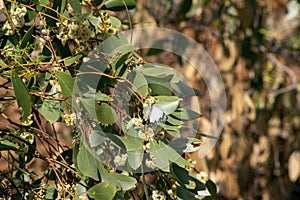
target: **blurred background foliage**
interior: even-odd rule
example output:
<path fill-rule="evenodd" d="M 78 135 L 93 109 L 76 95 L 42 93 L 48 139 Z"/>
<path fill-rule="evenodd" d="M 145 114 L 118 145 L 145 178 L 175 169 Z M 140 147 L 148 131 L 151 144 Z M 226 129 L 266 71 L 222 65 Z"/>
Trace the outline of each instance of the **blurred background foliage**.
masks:
<path fill-rule="evenodd" d="M 299 14 L 300 4 L 297 0 L 264 0 L 260 1 L 250 0 L 157 0 L 148 1 L 139 0 L 136 9 L 131 12 L 135 27 L 144 27 L 153 26 L 170 28 L 184 33 L 202 44 L 205 49 L 215 61 L 221 73 L 226 86 L 228 103 L 227 115 L 224 129 L 216 148 L 203 160 L 199 160 L 198 164 L 199 170 L 209 169 L 209 174 L 218 186 L 219 196 L 215 199 L 297 199 L 300 195 L 300 185 L 299 181 L 300 169 L 300 87 L 299 83 L 300 77 L 300 58 L 299 54 L 300 46 L 299 32 L 300 18 Z M 183 65 L 180 70 L 192 81 L 194 86 L 202 87 L 203 81 L 188 65 Z M 208 118 L 209 112 L 205 112 L 209 103 L 205 94 L 200 98 L 202 113 Z M 165 54 L 157 60 L 166 64 L 171 64 L 173 58 Z M 203 127 L 209 122 L 204 118 L 200 120 Z M 125 13 L 122 19 L 126 20 Z"/>

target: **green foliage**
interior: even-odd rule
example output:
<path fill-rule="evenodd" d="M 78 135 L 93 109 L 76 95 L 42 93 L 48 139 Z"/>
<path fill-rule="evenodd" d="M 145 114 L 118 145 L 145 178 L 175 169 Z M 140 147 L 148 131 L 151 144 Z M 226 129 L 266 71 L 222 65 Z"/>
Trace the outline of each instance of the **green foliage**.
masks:
<path fill-rule="evenodd" d="M 24 84 L 16 71 L 12 70 L 11 73 L 11 79 L 14 89 L 14 90 L 17 100 L 19 106 L 22 107 L 22 117 L 23 119 L 27 119 L 29 116 L 31 112 L 31 101 L 30 96 L 26 87 L 25 84 Z"/>
<path fill-rule="evenodd" d="M 185 108 L 182 96 L 198 96 L 200 92 L 183 83 L 173 68 L 146 63 L 124 36 L 119 33 L 123 23 L 116 17 L 110 16 L 106 11 L 118 11 L 132 9 L 136 6 L 136 0 L 81 1 L 77 0 L 61 1 L 5 1 L 7 20 L 1 22 L 0 44 L 2 48 L 0 57 L 1 67 L 0 71 L 1 77 L 12 83 L 15 99 L 22 110 L 21 123 L 9 119 L 14 128 L 8 127 L 0 141 L 0 151 L 18 154 L 18 165 L 3 156 L 10 168 L 0 173 L 0 179 L 9 180 L 4 192 L 0 194 L 0 198 L 33 199 L 79 199 L 83 198 L 104 199 L 129 199 L 142 194 L 141 198 L 148 199 L 150 194 L 160 190 L 163 195 L 173 199 L 183 193 L 182 197 L 188 195 L 181 190 L 192 192 L 188 197 L 194 197 L 200 187 L 193 188 L 182 180 L 189 177 L 197 186 L 198 183 L 188 175 L 187 168 L 193 168 L 193 164 L 182 156 L 187 145 L 192 143 L 192 139 L 181 140 L 179 151 L 176 141 L 182 137 L 181 130 L 185 122 L 197 119 L 202 115 Z M 28 171 L 27 166 L 34 159 L 41 160 L 49 165 L 42 174 L 37 175 Z M 66 141 L 57 136 L 56 126 L 60 126 L 73 137 Z M 161 182 L 150 187 L 143 179 L 150 173 L 156 176 Z M 175 188 L 167 182 L 177 179 L 182 185 Z M 88 54 L 96 51 L 100 59 L 93 60 Z M 179 169 L 188 177 L 178 177 L 174 171 Z M 173 194 L 168 194 L 167 190 L 174 190 Z M 189 7 L 181 12 L 186 13 Z M 41 144 L 46 146 L 41 150 Z M 94 50 L 97 45 L 101 48 Z M 6 95 L 13 95 L 9 91 Z M 14 169 L 18 173 L 12 173 Z M 173 165 L 179 168 L 174 169 Z"/>
<path fill-rule="evenodd" d="M 116 190 L 114 186 L 110 184 L 105 182 L 100 182 L 102 183 L 99 183 L 88 190 L 87 193 L 91 198 L 96 199 L 103 199 L 112 200 L 114 197 L 116 193 Z"/>

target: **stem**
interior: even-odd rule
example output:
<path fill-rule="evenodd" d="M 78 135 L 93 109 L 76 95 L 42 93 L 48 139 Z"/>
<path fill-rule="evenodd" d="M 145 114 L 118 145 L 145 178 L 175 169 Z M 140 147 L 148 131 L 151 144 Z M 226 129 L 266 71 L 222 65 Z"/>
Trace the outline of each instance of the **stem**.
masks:
<path fill-rule="evenodd" d="M 197 134 L 201 136 L 206 137 L 212 139 L 218 139 L 218 137 L 210 135 L 203 133 L 200 132 L 190 127 L 186 126 L 182 126 L 182 128 L 186 128 L 191 130 Z"/>
<path fill-rule="evenodd" d="M 143 186 L 146 197 L 146 200 L 150 200 L 149 196 L 146 182 L 144 173 L 143 169 L 143 165 L 141 164 L 142 178 Z"/>
<path fill-rule="evenodd" d="M 123 3 L 125 7 L 127 16 L 129 21 L 129 29 L 132 30 L 133 26 L 132 28 L 132 23 L 130 14 L 127 6 L 125 2 L 125 0 L 122 0 Z M 130 43 L 131 44 L 132 44 L 132 40 L 133 36 L 131 32 Z"/>

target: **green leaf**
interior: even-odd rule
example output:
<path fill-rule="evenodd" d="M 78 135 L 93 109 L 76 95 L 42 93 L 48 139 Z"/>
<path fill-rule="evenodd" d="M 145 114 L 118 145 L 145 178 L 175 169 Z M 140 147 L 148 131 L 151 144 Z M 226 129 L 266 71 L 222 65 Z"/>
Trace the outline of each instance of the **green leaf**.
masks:
<path fill-rule="evenodd" d="M 134 50 L 134 47 L 130 45 L 128 41 L 125 37 L 124 35 L 118 34 L 120 35 L 110 37 L 103 41 L 100 49 L 103 53 L 106 53 L 113 57 L 115 53 L 117 56 L 118 57 Z"/>
<path fill-rule="evenodd" d="M 71 6 L 74 10 L 76 13 L 80 15 L 82 12 L 80 2 L 79 0 L 69 0 L 69 2 Z"/>
<path fill-rule="evenodd" d="M 97 119 L 101 124 L 106 125 L 110 125 L 115 123 L 116 121 L 117 115 L 113 108 L 109 105 L 107 103 L 103 103 L 102 101 L 101 105 L 97 104 L 95 100 L 93 99 L 81 99 L 80 101 L 92 118 L 97 118 Z"/>
<path fill-rule="evenodd" d="M 205 186 L 206 186 L 208 190 L 211 195 L 212 196 L 209 196 L 205 197 L 205 200 L 211 200 L 215 199 L 215 197 L 217 193 L 217 188 L 215 184 L 215 183 L 210 180 L 207 180 Z"/>
<path fill-rule="evenodd" d="M 182 137 L 181 136 L 181 132 L 180 134 L 179 130 L 167 130 L 167 133 L 176 138 Z"/>
<path fill-rule="evenodd" d="M 127 176 L 122 174 L 112 173 L 107 172 L 102 163 L 98 162 L 98 169 L 101 176 L 101 181 L 103 182 L 107 182 L 111 184 L 117 188 L 118 189 L 122 188 L 123 191 L 126 191 L 131 189 L 134 188 L 136 183 L 137 183 L 135 178 Z"/>
<path fill-rule="evenodd" d="M 118 11 L 125 10 L 126 8 L 131 9 L 135 8 L 136 4 L 136 1 L 134 0 L 109 0 L 103 5 L 105 6 L 101 9 L 105 9 L 114 11 Z M 125 8 L 124 2 L 125 2 L 126 6 Z"/>
<path fill-rule="evenodd" d="M 182 108 L 177 109 L 174 113 L 173 111 L 172 116 L 176 117 L 177 119 L 184 120 L 192 120 L 200 118 L 202 115 L 194 111 L 188 109 Z"/>
<path fill-rule="evenodd" d="M 161 123 L 158 123 L 158 125 L 162 127 L 163 128 L 165 129 L 163 130 L 170 131 L 168 130 L 173 131 L 177 131 L 182 127 L 180 126 L 174 126 Z"/>
<path fill-rule="evenodd" d="M 157 141 L 150 141 L 150 154 L 154 156 L 155 158 L 155 163 L 157 167 L 163 171 L 168 172 L 170 172 L 170 164 L 168 158 L 169 154 L 168 156 L 166 152 L 165 152 L 163 148 L 166 146 L 161 143 L 162 142 L 157 143 Z"/>
<path fill-rule="evenodd" d="M 105 142 L 106 138 L 97 132 L 93 130 L 92 130 L 89 136 L 89 142 L 91 147 L 94 148 L 92 147 L 96 147 L 98 146 L 104 142 Z"/>
<path fill-rule="evenodd" d="M 16 71 L 12 70 L 11 73 L 11 78 L 14 90 L 19 107 L 22 107 L 22 117 L 23 119 L 27 119 L 29 116 L 31 112 L 31 99 L 27 89 L 25 85 L 22 81 L 20 77 L 18 75 Z"/>
<path fill-rule="evenodd" d="M 172 140 L 168 145 L 172 148 L 179 154 L 181 154 L 179 155 L 183 154 L 183 150 L 186 149 L 187 146 L 185 145 L 190 141 L 186 138 L 179 138 Z"/>
<path fill-rule="evenodd" d="M 144 154 L 142 150 L 138 151 L 135 151 L 127 152 L 128 156 L 128 162 L 131 168 L 135 170 L 139 167 L 140 167 L 143 160 L 143 154 Z"/>
<path fill-rule="evenodd" d="M 98 119 L 101 124 L 106 125 L 114 124 L 116 121 L 117 115 L 113 108 L 109 105 L 106 103 L 101 103 L 101 106 L 100 104 L 99 109 L 96 109 Z"/>
<path fill-rule="evenodd" d="M 73 57 L 70 57 L 64 60 L 64 64 L 65 66 L 69 66 L 73 64 L 83 56 L 84 55 L 80 54 Z"/>
<path fill-rule="evenodd" d="M 119 136 L 119 137 L 125 145 L 126 146 L 126 150 L 129 151 L 141 151 L 143 148 L 143 140 L 141 138 L 132 136 L 131 135 L 127 135 L 126 138 L 123 138 Z"/>
<path fill-rule="evenodd" d="M 126 191 L 131 190 L 136 187 L 137 181 L 135 178 L 128 176 L 127 176 L 123 174 L 112 174 L 112 175 L 117 181 L 121 187 L 123 191 Z"/>
<path fill-rule="evenodd" d="M 77 157 L 77 164 L 80 172 L 84 175 L 92 178 L 96 180 L 99 180 L 98 173 L 98 162 L 95 157 L 91 154 L 85 146 L 84 144 L 81 144 Z"/>
<path fill-rule="evenodd" d="M 80 180 L 80 181 L 76 188 L 75 192 L 76 196 L 74 200 L 77 200 L 88 199 L 86 192 L 87 188 L 86 190 L 86 183 L 82 180 Z"/>
<path fill-rule="evenodd" d="M 175 118 L 170 115 L 169 114 L 167 121 L 168 122 L 173 125 L 178 126 L 182 125 L 184 122 Z"/>
<path fill-rule="evenodd" d="M 102 182 L 97 184 L 88 190 L 87 193 L 90 197 L 95 199 L 98 200 L 112 200 L 114 197 L 116 193 L 116 187 L 111 184 L 106 182 Z"/>
<path fill-rule="evenodd" d="M 38 109 L 41 114 L 45 117 L 47 121 L 51 124 L 57 121 L 59 118 L 61 114 L 60 107 L 60 105 L 59 101 L 49 100 L 45 100 L 40 108 Z"/>
<path fill-rule="evenodd" d="M 0 139 L 0 151 L 12 150 L 15 151 L 21 151 L 17 148 L 19 147 L 14 143 L 11 142 L 7 140 L 3 140 L 1 141 Z"/>
<path fill-rule="evenodd" d="M 73 21 L 78 21 L 76 22 L 82 21 L 86 19 L 89 19 L 90 16 L 93 16 L 89 13 L 85 13 L 77 16 L 75 16 L 70 19 Z"/>
<path fill-rule="evenodd" d="M 204 184 L 202 183 L 197 179 L 190 174 L 189 173 L 186 169 L 175 164 L 172 165 L 172 170 L 171 172 L 172 174 L 180 184 L 181 185 L 189 189 L 195 194 L 197 194 L 197 191 L 201 190 L 205 190 L 206 188 Z M 191 186 L 191 182 L 194 182 L 193 187 L 189 187 Z"/>
<path fill-rule="evenodd" d="M 27 11 L 28 19 L 29 23 L 31 21 L 36 17 L 37 13 L 35 10 L 32 10 L 28 9 Z"/>
<path fill-rule="evenodd" d="M 202 93 L 198 90 L 190 87 L 184 83 L 180 81 L 176 83 L 171 83 L 171 87 L 180 94 L 182 95 L 189 96 L 200 96 Z"/>
<path fill-rule="evenodd" d="M 96 100 L 101 101 L 113 101 L 113 99 L 107 95 L 103 93 L 101 93 L 100 91 L 96 93 L 95 98 Z"/>
<path fill-rule="evenodd" d="M 121 27 L 122 23 L 119 19 L 113 16 L 110 16 L 110 19 L 112 26 L 117 28 Z"/>
<path fill-rule="evenodd" d="M 182 99 L 179 98 L 175 96 L 155 96 L 156 100 L 157 98 L 157 104 L 156 102 L 157 107 L 161 110 L 167 115 L 168 115 L 174 112 L 177 108 L 179 104 L 179 103 Z"/>
<path fill-rule="evenodd" d="M 51 200 L 56 199 L 57 195 L 57 191 L 55 187 L 51 185 L 47 184 L 46 187 L 46 192 L 45 199 L 47 200 Z"/>
<path fill-rule="evenodd" d="M 182 1 L 180 6 L 179 13 L 180 14 L 183 16 L 185 16 L 191 8 L 191 7 L 193 3 L 193 1 L 191 0 L 186 0 Z"/>
<path fill-rule="evenodd" d="M 146 96 L 148 95 L 148 84 L 146 79 L 143 74 L 138 71 L 137 70 L 136 75 L 133 81 L 133 84 L 138 90 L 141 95 Z M 134 89 L 135 91 L 135 88 Z"/>
<path fill-rule="evenodd" d="M 158 82 L 157 84 L 155 83 L 149 83 L 149 87 L 151 88 L 151 93 L 154 95 L 161 95 L 170 96 L 172 95 L 172 91 L 171 91 L 169 86 L 168 88 L 168 84 L 166 84 Z"/>
<path fill-rule="evenodd" d="M 182 186 L 178 186 L 176 189 L 176 193 L 179 198 L 182 199 L 196 200 L 195 196 L 188 190 L 186 189 Z"/>
<path fill-rule="evenodd" d="M 99 25 L 100 21 L 101 20 L 97 17 L 90 14 L 87 16 L 87 18 L 92 25 L 96 27 Z"/>
<path fill-rule="evenodd" d="M 169 172 L 169 161 L 173 162 L 183 167 L 187 166 L 191 166 L 191 163 L 190 163 L 184 159 L 173 149 L 171 147 L 160 141 L 150 141 L 150 154 L 154 155 L 156 159 L 155 161 L 158 168 L 162 169 L 164 171 Z"/>
<path fill-rule="evenodd" d="M 57 72 L 56 75 L 57 78 L 61 87 L 63 95 L 63 97 L 72 97 L 73 91 L 74 81 L 75 81 L 73 77 L 68 73 L 64 72 Z M 71 104 L 72 102 L 72 98 L 68 98 L 68 100 Z"/>
<path fill-rule="evenodd" d="M 175 70 L 173 68 L 169 67 L 156 65 L 151 64 L 147 63 L 149 64 L 146 64 L 141 67 L 137 67 L 138 72 L 139 71 L 146 76 L 157 77 L 165 77 L 176 74 L 175 73 Z"/>
<path fill-rule="evenodd" d="M 35 26 L 33 24 L 28 30 L 26 34 L 24 36 L 21 41 L 20 48 L 24 48 L 26 47 L 28 42 L 29 42 L 32 37 L 34 29 Z"/>

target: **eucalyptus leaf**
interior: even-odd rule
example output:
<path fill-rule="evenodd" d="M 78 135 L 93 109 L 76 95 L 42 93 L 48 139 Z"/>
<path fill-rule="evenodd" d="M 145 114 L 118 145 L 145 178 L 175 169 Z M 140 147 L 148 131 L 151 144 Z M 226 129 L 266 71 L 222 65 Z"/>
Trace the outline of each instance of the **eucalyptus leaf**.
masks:
<path fill-rule="evenodd" d="M 64 64 L 65 66 L 69 66 L 73 64 L 83 56 L 84 55 L 80 54 L 73 57 L 70 57 L 64 60 Z"/>
<path fill-rule="evenodd" d="M 128 40 L 123 36 L 125 35 L 118 34 L 117 36 L 113 36 L 108 38 L 102 42 L 102 45 L 101 45 L 99 50 L 103 52 L 104 53 L 110 54 L 110 56 L 114 56 L 114 54 L 118 55 L 119 58 L 121 54 L 122 55 L 131 51 L 134 50 L 134 47 L 130 45 L 129 44 Z"/>
<path fill-rule="evenodd" d="M 61 115 L 60 106 L 60 105 L 59 101 L 51 100 L 44 100 L 44 101 L 41 107 L 38 109 L 41 114 L 45 117 L 47 121 L 51 124 L 57 121 Z"/>
<path fill-rule="evenodd" d="M 143 141 L 142 139 L 138 137 L 134 137 L 130 135 L 127 135 L 126 138 L 125 138 L 118 136 L 119 139 L 125 144 L 127 152 L 128 151 L 141 151 L 143 147 Z"/>
<path fill-rule="evenodd" d="M 82 180 L 80 180 L 79 185 L 78 183 L 75 191 L 76 196 L 75 199 L 75 200 L 79 200 L 86 199 L 88 198 L 86 192 L 87 191 L 86 187 L 87 187 L 85 182 Z"/>
<path fill-rule="evenodd" d="M 93 130 L 93 132 L 92 130 L 89 136 L 89 142 L 91 147 L 94 148 L 92 147 L 96 147 L 98 146 L 104 142 L 105 142 L 106 138 L 101 135 L 97 132 Z"/>
<path fill-rule="evenodd" d="M 23 119 L 27 119 L 29 116 L 31 112 L 31 98 L 25 85 L 22 81 L 20 77 L 18 75 L 16 71 L 12 70 L 11 73 L 11 78 L 13 86 L 17 101 L 19 106 L 22 107 L 22 117 Z"/>
<path fill-rule="evenodd" d="M 190 96 L 200 96 L 202 93 L 198 90 L 191 87 L 190 87 L 184 83 L 180 81 L 176 83 L 171 83 L 171 87 L 181 95 Z"/>
<path fill-rule="evenodd" d="M 25 48 L 32 37 L 35 26 L 33 24 L 28 30 L 24 36 L 21 41 L 20 48 Z"/>
<path fill-rule="evenodd" d="M 0 140 L 0 151 L 6 151 L 11 150 L 16 151 L 20 151 L 17 145 L 17 144 L 14 143 L 7 140 Z"/>
<path fill-rule="evenodd" d="M 106 103 L 97 104 L 95 100 L 93 99 L 80 99 L 80 101 L 87 111 L 90 116 L 97 119 L 101 124 L 106 125 L 110 125 L 115 123 L 116 121 L 117 115 L 113 108 L 109 105 Z"/>
<path fill-rule="evenodd" d="M 155 161 L 158 168 L 162 169 L 164 171 L 169 172 L 169 161 L 173 162 L 183 167 L 187 166 L 191 166 L 191 163 L 190 163 L 183 158 L 173 149 L 171 147 L 160 141 L 150 141 L 150 154 L 154 155 L 156 159 Z"/>
<path fill-rule="evenodd" d="M 78 0 L 69 0 L 69 2 L 71 6 L 74 10 L 76 13 L 80 15 L 82 13 L 82 9 L 80 3 L 80 1 Z"/>
<path fill-rule="evenodd" d="M 110 19 L 112 26 L 117 28 L 121 27 L 122 23 L 119 19 L 113 16 L 110 16 Z"/>
<path fill-rule="evenodd" d="M 58 194 L 58 193 L 55 187 L 51 185 L 47 184 L 46 186 L 46 190 L 45 199 L 48 200 L 56 199 L 56 198 Z"/>
<path fill-rule="evenodd" d="M 109 1 L 105 2 L 104 6 L 101 8 L 104 9 L 115 11 L 119 11 L 127 9 L 125 8 L 131 9 L 135 8 L 136 4 L 136 1 L 134 0 L 107 0 Z M 125 6 L 124 4 L 125 2 Z"/>
<path fill-rule="evenodd" d="M 128 162 L 131 168 L 135 170 L 140 167 L 143 160 L 143 153 L 144 155 L 143 149 L 139 151 L 135 151 L 127 152 L 128 156 Z"/>
<path fill-rule="evenodd" d="M 80 147 L 77 157 L 77 164 L 80 171 L 83 175 L 90 177 L 96 180 L 99 180 L 98 173 L 98 162 L 94 156 L 90 153 L 84 144 L 83 143 Z"/>
<path fill-rule="evenodd" d="M 193 192 L 195 194 L 197 194 L 197 191 L 201 190 L 205 190 L 206 188 L 204 184 L 190 174 L 186 169 L 175 164 L 172 165 L 172 170 L 171 172 L 176 179 L 180 184 L 181 185 Z M 194 182 L 193 187 L 191 187 L 191 182 Z"/>
<path fill-rule="evenodd" d="M 134 189 L 136 187 L 137 181 L 134 177 L 127 176 L 123 174 L 112 174 L 112 175 L 117 181 L 121 187 L 123 191 L 126 191 Z"/>
<path fill-rule="evenodd" d="M 178 186 L 176 189 L 176 193 L 179 198 L 182 199 L 196 200 L 195 196 L 188 190 L 182 186 Z"/>
<path fill-rule="evenodd" d="M 208 180 L 205 185 L 211 195 L 212 196 L 208 196 L 204 199 L 207 200 L 211 200 L 215 199 L 215 197 L 217 193 L 217 188 L 214 182 L 210 180 Z"/>
<path fill-rule="evenodd" d="M 99 25 L 100 21 L 101 20 L 97 17 L 90 14 L 87 16 L 87 18 L 92 25 L 96 27 Z"/>
<path fill-rule="evenodd" d="M 30 22 L 36 17 L 37 13 L 35 10 L 29 10 L 28 8 L 27 13 L 28 17 L 28 21 Z"/>
<path fill-rule="evenodd" d="M 176 138 L 182 137 L 181 136 L 181 134 L 179 130 L 167 130 L 167 133 L 172 136 Z"/>
<path fill-rule="evenodd" d="M 146 96 L 148 95 L 148 84 L 146 79 L 143 74 L 138 71 L 137 71 L 134 78 L 133 83 L 133 84 L 136 88 L 133 89 L 135 90 L 137 89 L 141 95 Z"/>
<path fill-rule="evenodd" d="M 169 115 L 167 121 L 169 123 L 173 125 L 178 126 L 182 125 L 184 122 L 171 116 L 172 115 Z"/>
<path fill-rule="evenodd" d="M 159 77 L 165 77 L 176 74 L 175 73 L 175 70 L 172 68 L 166 66 L 162 66 L 151 64 L 146 64 L 142 66 L 144 67 L 137 68 L 140 72 L 146 76 Z"/>
<path fill-rule="evenodd" d="M 63 95 L 66 99 L 68 96 L 68 100 L 71 104 L 72 102 L 72 98 L 70 98 L 73 94 L 74 79 L 69 73 L 65 72 L 57 72 L 55 75 L 58 80 L 62 90 Z"/>
<path fill-rule="evenodd" d="M 102 182 L 95 185 L 87 191 L 87 194 L 92 198 L 96 200 L 112 200 L 114 197 L 116 193 L 116 187 L 111 184 L 106 182 Z"/>
<path fill-rule="evenodd" d="M 135 178 L 127 176 L 122 174 L 114 173 L 109 173 L 104 167 L 102 163 L 98 162 L 98 169 L 101 176 L 101 178 L 102 182 L 106 182 L 111 184 L 117 188 L 117 189 L 121 188 L 124 191 L 130 190 L 130 189 L 134 188 L 137 182 Z"/>
<path fill-rule="evenodd" d="M 191 0 L 183 0 L 182 2 L 181 0 L 181 5 L 179 6 L 180 10 L 179 8 L 179 14 L 183 16 L 185 16 L 191 8 L 193 4 L 193 1 Z"/>
<path fill-rule="evenodd" d="M 186 144 L 190 141 L 186 138 L 176 138 L 178 139 L 173 139 L 168 145 L 175 150 L 178 154 L 182 155 L 183 154 L 183 150 L 186 149 Z"/>
<path fill-rule="evenodd" d="M 172 117 L 173 116 L 178 119 L 183 120 L 192 120 L 200 118 L 202 115 L 194 111 L 184 108 L 179 108 L 174 112 L 172 113 Z"/>

